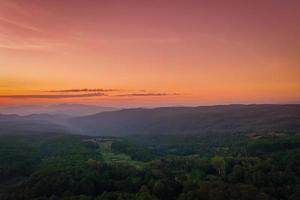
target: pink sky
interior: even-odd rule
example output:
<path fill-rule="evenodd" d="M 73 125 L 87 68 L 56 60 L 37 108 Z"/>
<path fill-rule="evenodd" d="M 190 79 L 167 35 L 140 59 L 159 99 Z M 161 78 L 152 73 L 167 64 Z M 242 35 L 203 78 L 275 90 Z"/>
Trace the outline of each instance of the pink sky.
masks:
<path fill-rule="evenodd" d="M 300 98 L 300 11 L 300 0 L 253 0 L 249 1 L 233 0 L 194 0 L 134 0 L 89 0 L 0 0 L 0 104 L 21 104 L 67 102 L 76 102 L 109 105 L 166 105 L 242 103 L 284 103 L 299 102 Z M 103 89 L 107 91 L 72 91 L 67 92 L 62 90 L 85 89 Z"/>

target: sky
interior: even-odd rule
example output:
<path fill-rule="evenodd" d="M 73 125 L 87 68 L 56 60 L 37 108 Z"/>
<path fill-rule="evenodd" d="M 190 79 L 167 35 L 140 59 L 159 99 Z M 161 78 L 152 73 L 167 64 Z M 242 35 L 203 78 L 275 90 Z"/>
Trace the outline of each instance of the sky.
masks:
<path fill-rule="evenodd" d="M 253 0 L 249 1 L 235 0 L 75 0 L 0 0 L 0 105 L 46 104 L 51 103 L 80 103 L 115 106 L 156 106 L 179 105 L 201 105 L 243 103 L 300 103 L 300 0 Z"/>

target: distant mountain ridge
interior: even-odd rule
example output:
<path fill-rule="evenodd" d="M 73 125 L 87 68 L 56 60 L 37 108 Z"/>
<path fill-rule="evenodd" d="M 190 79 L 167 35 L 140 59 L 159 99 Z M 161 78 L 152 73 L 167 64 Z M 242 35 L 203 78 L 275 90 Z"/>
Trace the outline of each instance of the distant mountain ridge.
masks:
<path fill-rule="evenodd" d="M 70 117 L 69 115 L 57 114 L 34 114 L 23 116 L 12 114 L 0 114 L 0 134 L 13 133 L 30 133 L 31 131 L 39 133 L 57 132 L 62 133 L 71 133 L 88 135 L 111 136 L 142 135 L 150 134 L 163 135 L 203 135 L 212 133 L 225 134 L 229 133 L 233 134 L 238 133 L 246 134 L 283 133 L 300 133 L 300 104 L 291 104 L 289 105 L 228 105 L 210 106 L 188 107 L 179 107 L 143 108 L 134 108 L 115 111 L 103 111 L 97 114 L 78 117 Z"/>
<path fill-rule="evenodd" d="M 210 106 L 188 107 L 167 107 L 148 109 L 143 108 L 127 109 L 110 112 L 105 112 L 93 115 L 73 118 L 69 120 L 70 124 L 80 130 L 85 134 L 96 135 L 114 135 L 118 136 L 136 134 L 197 134 L 220 133 L 247 133 L 282 132 L 300 132 L 300 104 L 280 105 L 265 104 L 257 105 L 236 105 L 224 105 Z"/>
<path fill-rule="evenodd" d="M 10 114 L 27 115 L 40 114 L 61 115 L 67 115 L 75 117 L 76 116 L 81 116 L 95 114 L 100 112 L 111 111 L 120 110 L 117 108 L 91 105 L 79 104 L 69 104 L 65 103 L 67 104 L 63 104 L 41 105 L 35 105 L 13 106 L 1 106 L 0 109 L 0 113 L 3 114 Z"/>
<path fill-rule="evenodd" d="M 66 119 L 64 116 L 44 114 L 40 114 L 24 116 L 17 115 L 13 114 L 7 115 L 0 114 L 0 135 L 7 134 L 33 134 L 56 133 L 70 133 L 66 126 L 64 125 L 64 121 L 62 121 Z"/>

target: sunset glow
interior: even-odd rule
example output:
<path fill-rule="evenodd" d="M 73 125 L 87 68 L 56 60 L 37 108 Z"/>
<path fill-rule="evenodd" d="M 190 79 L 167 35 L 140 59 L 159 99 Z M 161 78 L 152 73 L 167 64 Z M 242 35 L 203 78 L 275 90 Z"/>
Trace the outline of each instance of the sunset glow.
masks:
<path fill-rule="evenodd" d="M 126 106 L 146 106 L 224 104 L 233 103 L 300 103 L 300 0 L 255 0 L 249 1 L 225 0 L 186 0 L 152 0 L 100 0 L 96 1 L 70 0 L 0 0 L 0 104 L 6 105 L 71 102 L 91 104 Z"/>

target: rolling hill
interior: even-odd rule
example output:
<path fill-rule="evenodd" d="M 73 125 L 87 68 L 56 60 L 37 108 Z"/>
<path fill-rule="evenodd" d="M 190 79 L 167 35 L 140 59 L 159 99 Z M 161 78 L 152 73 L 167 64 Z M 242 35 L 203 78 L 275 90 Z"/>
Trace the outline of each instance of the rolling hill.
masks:
<path fill-rule="evenodd" d="M 93 105 L 75 104 L 70 104 L 66 103 L 65 104 L 61 104 L 39 105 L 31 105 L 9 106 L 0 106 L 0 113 L 3 114 L 11 114 L 26 115 L 41 114 L 62 115 L 67 115 L 75 117 L 77 116 L 81 116 L 94 114 L 102 112 L 119 110 L 117 109 L 119 108 L 109 107 L 97 106 Z"/>
<path fill-rule="evenodd" d="M 210 106 L 188 107 L 166 107 L 150 109 L 139 108 L 133 109 L 126 109 L 118 111 L 106 112 L 88 116 L 72 118 L 68 121 L 72 126 L 81 130 L 81 134 L 98 135 L 112 135 L 117 136 L 137 134 L 139 135 L 146 134 L 165 134 L 178 135 L 191 134 L 226 133 L 259 133 L 282 132 L 291 133 L 300 132 L 300 105 L 294 105 L 228 105 Z"/>

